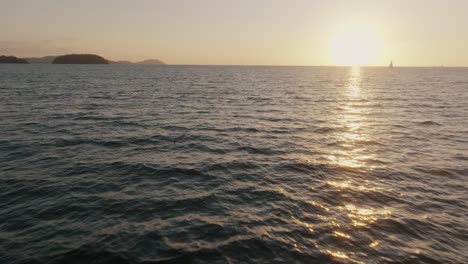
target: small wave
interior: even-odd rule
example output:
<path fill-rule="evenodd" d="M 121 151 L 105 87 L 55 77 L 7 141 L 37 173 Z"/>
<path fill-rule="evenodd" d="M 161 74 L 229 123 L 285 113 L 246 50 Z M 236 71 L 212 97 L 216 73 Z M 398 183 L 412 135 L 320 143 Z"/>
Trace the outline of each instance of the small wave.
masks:
<path fill-rule="evenodd" d="M 459 155 L 455 155 L 454 158 L 458 160 L 468 161 L 468 156 L 466 156 L 461 154 L 457 154 Z"/>
<path fill-rule="evenodd" d="M 342 127 L 320 127 L 322 128 L 315 129 L 314 132 L 317 133 L 324 134 L 331 133 L 342 132 L 346 130 Z"/>
<path fill-rule="evenodd" d="M 247 162 L 233 161 L 229 161 L 231 162 L 218 163 L 212 164 L 204 167 L 202 171 L 205 172 L 218 172 L 216 173 L 223 172 L 221 173 L 229 172 L 240 171 L 244 172 L 250 170 L 258 170 L 262 168 L 263 167 L 254 162 Z"/>
<path fill-rule="evenodd" d="M 386 162 L 380 159 L 372 158 L 367 158 L 369 159 L 364 159 L 360 161 L 373 165 L 378 165 L 383 166 L 388 164 L 388 162 Z"/>
<path fill-rule="evenodd" d="M 234 132 L 240 132 L 257 133 L 261 132 L 263 131 L 257 128 L 251 127 L 233 127 L 225 129 L 225 131 Z"/>
<path fill-rule="evenodd" d="M 126 144 L 120 141 L 105 140 L 89 139 L 57 139 L 49 143 L 52 145 L 62 147 L 74 146 L 85 145 L 93 145 L 107 147 L 121 147 L 126 145 Z"/>
<path fill-rule="evenodd" d="M 107 123 L 110 125 L 114 127 L 138 127 L 143 128 L 148 126 L 144 124 L 144 123 L 132 121 L 119 120 L 115 120 Z"/>
<path fill-rule="evenodd" d="M 425 168 L 417 167 L 415 169 L 421 172 L 430 174 L 436 176 L 453 177 L 455 177 L 455 173 L 450 171 L 451 170 L 432 168 Z"/>
<path fill-rule="evenodd" d="M 170 131 L 190 131 L 191 129 L 187 127 L 183 126 L 171 125 L 164 125 L 166 126 L 161 126 L 160 128 Z"/>
<path fill-rule="evenodd" d="M 418 125 L 425 126 L 442 126 L 442 125 L 434 121 L 425 121 L 417 123 Z"/>
<path fill-rule="evenodd" d="M 229 150 L 225 148 L 219 148 L 211 147 L 205 144 L 197 143 L 190 143 L 188 144 L 183 146 L 184 148 L 188 148 L 192 150 L 193 151 L 197 151 L 214 154 L 225 154 L 229 152 Z"/>
<path fill-rule="evenodd" d="M 284 151 L 280 151 L 269 148 L 263 148 L 247 146 L 241 146 L 236 149 L 236 151 L 240 151 L 245 152 L 252 154 L 269 155 L 277 155 L 286 153 Z"/>
<path fill-rule="evenodd" d="M 315 173 L 312 175 L 322 177 L 322 173 L 323 173 L 329 169 L 323 165 L 319 165 L 310 163 L 298 162 L 293 162 L 291 163 L 281 163 L 275 166 L 275 170 L 278 171 L 282 171 L 290 173 L 291 172 L 311 173 Z"/>
<path fill-rule="evenodd" d="M 245 99 L 259 102 L 267 102 L 272 100 L 271 98 L 261 97 L 248 97 Z"/>
<path fill-rule="evenodd" d="M 382 146 L 385 145 L 380 142 L 375 140 L 369 140 L 365 139 L 367 140 L 358 140 L 354 141 L 355 144 L 367 146 Z"/>
<path fill-rule="evenodd" d="M 297 121 L 297 120 L 290 118 L 279 118 L 273 117 L 270 117 L 266 118 L 262 118 L 262 120 L 264 120 L 272 122 L 281 122 L 292 123 Z"/>

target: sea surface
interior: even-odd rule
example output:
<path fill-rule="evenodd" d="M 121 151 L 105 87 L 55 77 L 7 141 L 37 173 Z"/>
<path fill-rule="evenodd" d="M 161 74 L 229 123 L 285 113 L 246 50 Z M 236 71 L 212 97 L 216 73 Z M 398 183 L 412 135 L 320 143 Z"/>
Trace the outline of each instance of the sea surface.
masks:
<path fill-rule="evenodd" d="M 468 263 L 468 68 L 394 68 L 284 67 L 95 65 L 0 65 L 0 263 L 10 264 L 43 263 L 407 263 Z"/>

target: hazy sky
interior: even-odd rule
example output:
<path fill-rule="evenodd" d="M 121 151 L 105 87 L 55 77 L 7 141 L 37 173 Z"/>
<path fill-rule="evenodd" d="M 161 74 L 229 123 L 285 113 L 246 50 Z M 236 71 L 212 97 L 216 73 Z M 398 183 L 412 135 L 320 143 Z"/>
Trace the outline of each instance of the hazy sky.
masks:
<path fill-rule="evenodd" d="M 387 65 L 391 59 L 398 65 L 444 66 L 468 66 L 468 0 L 326 0 L 114 0 L 0 0 L 0 54 L 15 55 L 19 57 L 53 55 L 68 53 L 97 53 L 109 59 L 134 60 L 157 58 L 172 64 L 331 65 L 347 60 L 335 59 L 339 56 L 346 56 L 347 50 L 338 52 L 335 44 L 337 37 L 346 44 L 346 32 L 365 28 L 371 43 L 363 43 L 364 54 L 369 45 L 376 50 L 366 62 L 373 65 Z"/>

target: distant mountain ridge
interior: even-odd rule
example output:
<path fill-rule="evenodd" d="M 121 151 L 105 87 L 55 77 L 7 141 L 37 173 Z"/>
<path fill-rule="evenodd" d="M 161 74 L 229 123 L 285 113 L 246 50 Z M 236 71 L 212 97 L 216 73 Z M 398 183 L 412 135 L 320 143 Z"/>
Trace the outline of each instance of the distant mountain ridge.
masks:
<path fill-rule="evenodd" d="M 165 63 L 160 60 L 156 59 L 151 59 L 145 60 L 138 62 L 134 62 L 125 60 L 115 61 L 105 59 L 108 63 L 106 64 L 134 64 L 155 65 L 165 65 Z M 34 64 L 52 64 L 56 58 L 66 56 L 68 55 L 62 55 L 60 56 L 51 56 L 37 57 L 33 57 L 23 58 L 28 62 Z M 92 55 L 97 56 L 99 55 L 89 54 L 69 54 L 72 55 Z"/>
<path fill-rule="evenodd" d="M 92 54 L 68 54 L 70 55 L 65 55 L 56 57 L 52 62 L 52 64 L 110 64 L 107 60 L 100 56 Z"/>
<path fill-rule="evenodd" d="M 135 64 L 139 64 L 154 65 L 163 65 L 165 64 L 161 61 L 157 59 L 147 59 L 149 60 L 145 60 L 140 62 L 135 63 Z"/>
<path fill-rule="evenodd" d="M 165 63 L 157 59 L 147 59 L 149 60 L 140 61 L 140 62 L 122 61 L 109 61 L 110 64 L 136 64 L 153 65 L 165 65 Z"/>
<path fill-rule="evenodd" d="M 24 64 L 28 64 L 28 61 L 24 60 L 25 59 L 18 58 L 14 56 L 0 56 L 0 63 L 7 63 Z"/>

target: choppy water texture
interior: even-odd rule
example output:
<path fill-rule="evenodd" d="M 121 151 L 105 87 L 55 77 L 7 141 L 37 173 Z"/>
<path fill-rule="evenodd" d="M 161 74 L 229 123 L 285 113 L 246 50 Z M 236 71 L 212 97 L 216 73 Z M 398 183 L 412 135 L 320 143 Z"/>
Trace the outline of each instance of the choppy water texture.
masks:
<path fill-rule="evenodd" d="M 392 70 L 381 68 L 249 67 L 132 66 L 116 65 L 84 66 L 74 65 L 1 65 L 0 70 L 1 105 L 0 112 L 0 263 L 467 263 L 468 171 L 468 69 L 444 68 L 399 68 Z"/>

